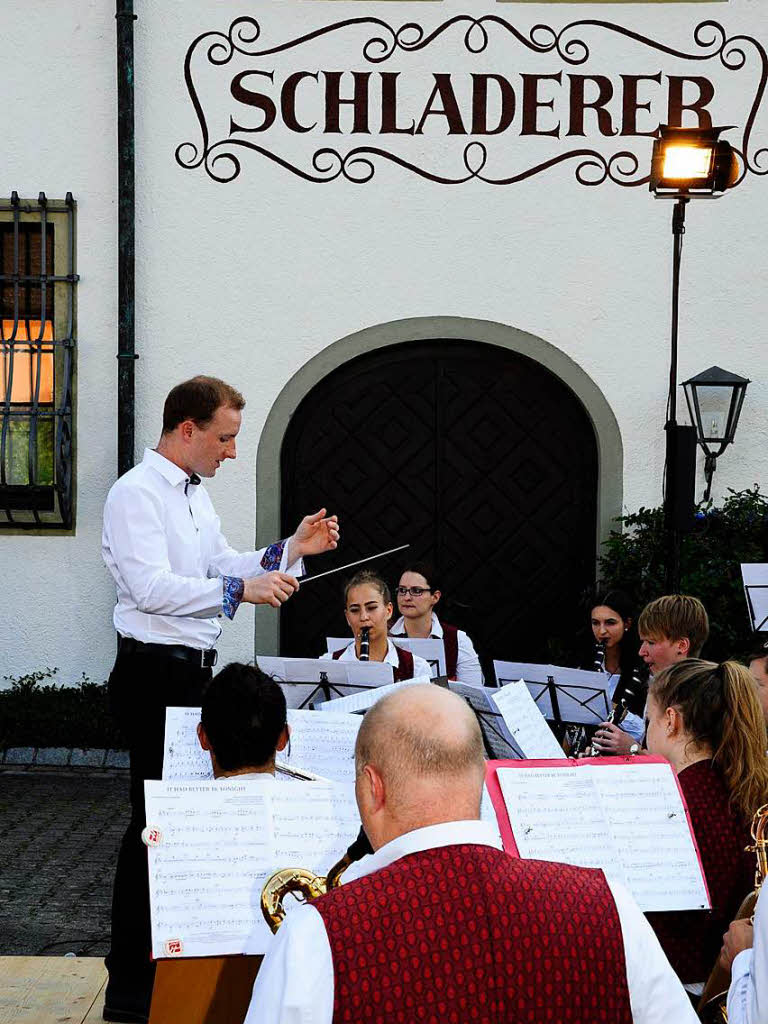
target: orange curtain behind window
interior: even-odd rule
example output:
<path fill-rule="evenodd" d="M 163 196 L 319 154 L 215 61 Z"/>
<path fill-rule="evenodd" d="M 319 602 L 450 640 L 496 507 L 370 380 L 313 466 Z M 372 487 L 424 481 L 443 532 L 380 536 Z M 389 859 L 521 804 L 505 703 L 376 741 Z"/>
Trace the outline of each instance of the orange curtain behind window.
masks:
<path fill-rule="evenodd" d="M 0 403 L 7 401 L 9 396 L 12 403 L 29 404 L 33 402 L 39 377 L 39 387 L 38 400 L 41 405 L 53 403 L 54 359 L 53 346 L 49 343 L 53 342 L 53 326 L 50 320 L 45 321 L 41 332 L 41 320 L 19 320 L 15 337 L 12 344 L 9 340 L 13 333 L 14 323 L 13 319 L 3 319 L 0 343 Z M 10 393 L 8 397 L 11 363 L 13 373 Z"/>

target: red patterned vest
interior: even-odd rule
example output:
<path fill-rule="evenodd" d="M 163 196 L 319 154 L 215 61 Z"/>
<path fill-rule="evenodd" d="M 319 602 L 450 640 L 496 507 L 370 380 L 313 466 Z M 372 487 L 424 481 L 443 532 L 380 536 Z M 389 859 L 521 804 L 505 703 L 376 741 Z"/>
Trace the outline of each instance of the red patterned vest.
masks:
<path fill-rule="evenodd" d="M 684 984 L 703 982 L 707 979 L 719 954 L 723 937 L 743 898 L 753 889 L 755 858 L 746 849 L 750 842 L 750 831 L 729 805 L 728 792 L 712 760 L 703 760 L 689 766 L 679 773 L 678 780 L 684 795 L 699 850 L 712 905 L 711 911 L 651 912 L 647 916 L 671 965 Z"/>
<path fill-rule="evenodd" d="M 413 655 L 408 651 L 394 645 L 396 649 L 399 663 L 397 668 L 393 668 L 393 676 L 394 682 L 400 682 L 406 680 L 412 679 L 414 675 L 414 664 Z M 336 660 L 340 659 L 346 648 L 332 653 L 332 658 Z"/>
<path fill-rule="evenodd" d="M 341 886 L 313 902 L 327 930 L 334 966 L 334 1024 L 528 1024 L 628 1024 L 632 1022 L 621 928 L 614 902 L 602 872 L 546 862 L 517 859 L 491 847 L 467 844 L 413 853 L 372 874 Z"/>

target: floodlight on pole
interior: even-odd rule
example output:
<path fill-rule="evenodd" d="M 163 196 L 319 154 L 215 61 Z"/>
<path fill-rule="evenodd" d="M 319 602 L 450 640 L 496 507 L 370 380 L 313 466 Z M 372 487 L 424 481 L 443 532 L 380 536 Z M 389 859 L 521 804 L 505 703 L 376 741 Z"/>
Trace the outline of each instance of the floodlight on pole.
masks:
<path fill-rule="evenodd" d="M 683 451 L 696 452 L 693 438 L 694 428 L 678 425 L 676 418 L 680 273 L 686 206 L 693 198 L 717 198 L 738 181 L 740 171 L 737 155 L 728 142 L 719 138 L 724 127 L 694 128 L 660 125 L 653 146 L 649 188 L 656 198 L 675 200 L 672 219 L 673 251 L 672 310 L 669 382 L 667 410 L 664 504 L 666 541 L 666 587 L 668 593 L 679 593 L 681 534 L 692 526 L 693 498 L 691 489 L 690 512 L 683 506 L 677 486 L 681 468 L 686 463 Z"/>

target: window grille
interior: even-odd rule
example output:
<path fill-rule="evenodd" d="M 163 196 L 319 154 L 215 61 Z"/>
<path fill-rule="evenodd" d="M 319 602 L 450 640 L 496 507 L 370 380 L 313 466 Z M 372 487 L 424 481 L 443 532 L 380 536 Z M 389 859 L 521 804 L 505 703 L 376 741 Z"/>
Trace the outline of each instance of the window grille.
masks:
<path fill-rule="evenodd" d="M 75 202 L 70 192 L 63 201 L 48 200 L 43 192 L 36 200 L 20 199 L 15 191 L 9 200 L 0 201 L 0 529 L 71 529 L 74 524 L 73 491 L 73 385 L 75 342 L 75 288 L 79 278 L 75 271 Z"/>

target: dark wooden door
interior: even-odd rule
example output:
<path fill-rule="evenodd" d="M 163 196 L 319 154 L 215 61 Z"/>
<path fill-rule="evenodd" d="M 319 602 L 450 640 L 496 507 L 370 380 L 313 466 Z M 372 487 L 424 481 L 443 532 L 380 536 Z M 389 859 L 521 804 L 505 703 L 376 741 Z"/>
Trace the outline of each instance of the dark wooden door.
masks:
<path fill-rule="evenodd" d="M 469 630 L 485 657 L 544 661 L 552 651 L 547 642 L 569 637 L 580 618 L 579 597 L 594 580 L 596 522 L 597 454 L 593 427 L 581 403 L 561 381 L 534 361 L 495 346 L 452 340 L 398 345 L 359 357 L 326 376 L 300 404 L 286 432 L 282 449 L 282 519 L 284 535 L 291 532 L 302 515 L 324 505 L 341 517 L 343 543 L 339 550 L 309 565 L 314 572 L 410 541 L 409 557 L 436 560 L 445 577 L 446 619 Z M 342 613 L 341 577 L 308 583 L 281 613 L 281 650 L 284 655 L 315 656 L 324 650 L 324 636 L 348 634 Z M 402 563 L 400 558 L 377 564 L 391 585 L 396 583 Z"/>

